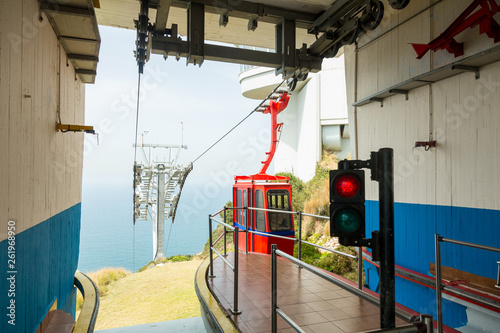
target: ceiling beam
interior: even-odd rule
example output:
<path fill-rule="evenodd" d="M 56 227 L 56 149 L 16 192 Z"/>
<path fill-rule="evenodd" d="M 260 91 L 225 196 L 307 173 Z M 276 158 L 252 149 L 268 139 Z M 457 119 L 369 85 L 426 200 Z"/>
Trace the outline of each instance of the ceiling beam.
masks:
<path fill-rule="evenodd" d="M 56 4 L 42 3 L 40 5 L 40 9 L 48 13 L 62 14 L 69 15 L 85 17 L 93 18 L 95 15 L 94 11 L 87 8 L 75 7 Z"/>
<path fill-rule="evenodd" d="M 283 66 L 283 54 L 277 53 L 250 50 L 233 47 L 229 47 L 210 44 L 204 44 L 204 60 L 224 62 L 266 67 L 278 69 Z M 151 52 L 155 54 L 160 54 L 165 57 L 169 56 L 173 56 L 177 58 L 189 58 L 190 47 L 189 42 L 183 41 L 179 38 L 162 36 L 153 36 L 152 41 L 152 48 Z M 312 72 L 318 72 L 321 68 L 322 58 L 318 57 L 306 57 L 300 56 L 299 52 L 293 52 L 295 55 L 295 63 L 298 68 L 306 69 Z"/>
<path fill-rule="evenodd" d="M 302 12 L 294 10 L 286 9 L 274 6 L 246 1 L 210 0 L 170 0 L 172 7 L 187 9 L 189 2 L 196 3 L 205 5 L 205 11 L 209 13 L 250 20 L 256 20 L 263 22 L 275 24 L 280 23 L 283 18 L 296 21 L 297 27 L 304 29 L 310 29 L 317 16 L 316 14 Z M 158 9 L 163 0 L 151 0 L 150 7 Z"/>
<path fill-rule="evenodd" d="M 166 26 L 169 13 L 172 1 L 173 0 L 158 0 L 157 7 L 156 17 L 155 24 L 155 30 L 160 33 L 164 33 L 166 29 Z"/>

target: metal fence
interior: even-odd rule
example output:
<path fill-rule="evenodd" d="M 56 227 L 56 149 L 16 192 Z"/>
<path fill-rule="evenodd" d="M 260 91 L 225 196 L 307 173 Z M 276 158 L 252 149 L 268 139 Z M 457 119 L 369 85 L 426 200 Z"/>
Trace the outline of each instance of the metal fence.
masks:
<path fill-rule="evenodd" d="M 279 308 L 277 296 L 277 257 L 278 255 L 320 277 L 332 283 L 377 306 L 380 306 L 380 300 L 377 298 L 342 281 L 336 279 L 314 266 L 310 265 L 287 254 L 277 249 L 277 245 L 272 245 L 271 270 L 272 274 L 271 279 L 271 287 L 272 333 L 277 333 L 277 318 L 278 314 L 282 318 L 297 332 L 304 332 L 288 315 Z M 421 315 L 418 320 L 411 314 L 403 310 L 397 309 L 395 314 L 399 317 L 409 322 L 413 322 L 413 324 L 400 327 L 373 331 L 374 332 L 397 332 L 418 333 L 425 332 L 429 333 L 433 332 L 433 318 L 429 315 Z"/>
<path fill-rule="evenodd" d="M 449 293 L 471 301 L 499 309 L 500 311 L 500 307 L 499 305 L 484 299 L 479 299 L 473 295 L 470 295 L 456 288 L 449 286 L 442 285 L 441 253 L 441 242 L 443 242 L 470 247 L 500 253 L 500 248 L 491 247 L 477 244 L 449 239 L 442 237 L 438 234 L 435 234 L 435 250 L 436 272 L 436 286 L 437 322 L 437 333 L 443 333 L 443 321 L 442 294 L 443 290 Z M 499 267 L 499 277 L 497 277 L 497 285 L 500 284 L 500 265 Z"/>
<path fill-rule="evenodd" d="M 362 249 L 359 247 L 359 257 L 353 255 L 321 246 L 313 243 L 302 240 L 302 217 L 307 216 L 325 220 L 329 220 L 329 217 L 299 212 L 257 208 L 249 207 L 226 207 L 213 214 L 209 215 L 209 251 L 210 261 L 208 278 L 214 278 L 213 265 L 213 257 L 214 251 L 221 259 L 225 264 L 233 270 L 234 274 L 234 308 L 231 310 L 233 314 L 240 314 L 241 310 L 238 307 L 238 255 L 234 255 L 234 263 L 232 264 L 226 259 L 227 255 L 227 234 L 232 232 L 235 252 L 239 250 L 238 237 L 239 232 L 245 232 L 245 253 L 248 253 L 249 246 L 248 241 L 248 233 L 270 237 L 279 238 L 298 242 L 298 259 L 302 264 L 301 255 L 302 243 L 322 249 L 326 251 L 338 254 L 358 261 L 358 288 L 362 290 Z M 256 211 L 275 212 L 298 215 L 298 238 L 287 237 L 260 232 L 248 228 L 249 216 L 248 211 Z M 245 230 L 241 230 L 239 227 L 234 225 L 234 213 L 233 216 L 233 225 L 227 224 L 227 210 L 234 210 L 246 210 Z M 224 228 L 223 233 L 214 241 L 212 236 L 213 231 L 212 222 L 222 225 Z M 223 238 L 223 254 L 215 249 L 215 245 Z M 214 218 L 223 212 L 223 221 Z M 298 265 L 299 269 L 304 266 Z"/>

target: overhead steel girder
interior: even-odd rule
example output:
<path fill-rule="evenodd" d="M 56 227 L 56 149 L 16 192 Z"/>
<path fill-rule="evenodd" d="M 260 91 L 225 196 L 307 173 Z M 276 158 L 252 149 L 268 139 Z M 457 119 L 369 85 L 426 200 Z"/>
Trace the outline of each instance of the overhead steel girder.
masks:
<path fill-rule="evenodd" d="M 283 19 L 281 23 L 276 25 L 276 35 L 275 39 L 276 45 L 276 53 L 280 54 L 282 58 L 282 63 L 280 67 L 276 69 L 276 75 L 281 74 L 285 77 L 288 77 L 294 73 L 296 68 L 296 52 L 295 48 L 296 42 L 295 27 L 295 21 L 287 19 Z"/>
<path fill-rule="evenodd" d="M 273 53 L 236 48 L 209 44 L 204 44 L 204 59 L 214 61 L 234 63 L 257 66 L 268 67 L 278 69 L 283 66 L 283 55 L 278 53 Z M 157 54 L 161 54 L 165 56 L 173 56 L 178 59 L 181 57 L 187 58 L 189 54 L 190 43 L 179 38 L 175 37 L 157 36 L 153 36 L 152 41 L 152 53 Z M 306 69 L 312 72 L 318 72 L 321 68 L 322 58 L 303 55 L 302 56 L 300 50 L 294 50 L 294 60 L 297 68 Z"/>
<path fill-rule="evenodd" d="M 325 12 L 313 22 L 310 32 L 318 32 L 316 31 L 324 32 L 342 20 L 348 14 L 364 6 L 365 5 L 369 5 L 370 0 L 338 0 Z"/>
<path fill-rule="evenodd" d="M 257 3 L 245 1 L 211 0 L 170 0 L 170 6 L 174 7 L 187 9 L 189 3 L 193 3 L 204 4 L 206 13 L 212 13 L 222 15 L 228 15 L 232 17 L 251 20 L 257 20 L 263 22 L 275 24 L 280 23 L 283 18 L 296 21 L 297 27 L 304 29 L 310 29 L 318 15 L 312 13 L 308 13 Z M 164 0 L 151 0 L 150 7 L 157 8 L 165 2 Z M 162 27 L 156 30 L 162 30 Z"/>
<path fill-rule="evenodd" d="M 187 33 L 187 39 L 189 46 L 189 52 L 187 58 L 187 64 L 193 63 L 194 65 L 198 64 L 200 67 L 204 60 L 204 48 L 205 44 L 204 40 L 205 32 L 205 21 L 204 17 L 205 13 L 205 5 L 198 3 L 190 2 L 188 8 L 187 7 L 188 17 L 187 22 L 188 26 Z"/>
<path fill-rule="evenodd" d="M 156 14 L 155 26 L 155 30 L 160 33 L 164 33 L 166 28 L 167 21 L 171 5 L 172 0 L 156 0 L 155 3 L 157 11 Z"/>

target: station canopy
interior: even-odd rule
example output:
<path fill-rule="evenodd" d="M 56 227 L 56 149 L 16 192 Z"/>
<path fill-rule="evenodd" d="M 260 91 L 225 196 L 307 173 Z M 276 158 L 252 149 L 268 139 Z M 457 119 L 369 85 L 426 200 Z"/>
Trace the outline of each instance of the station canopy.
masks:
<path fill-rule="evenodd" d="M 186 58 L 188 64 L 200 65 L 206 60 L 229 62 L 275 68 L 277 73 L 286 78 L 304 79 L 307 73 L 320 71 L 323 58 L 333 57 L 341 53 L 342 46 L 352 44 L 363 34 L 376 28 L 382 19 L 384 12 L 384 4 L 379 0 L 200 0 L 94 0 L 97 22 L 102 25 L 137 30 L 137 43 L 136 56 L 140 72 L 151 54 Z M 391 6 L 405 7 L 410 0 L 388 0 Z"/>

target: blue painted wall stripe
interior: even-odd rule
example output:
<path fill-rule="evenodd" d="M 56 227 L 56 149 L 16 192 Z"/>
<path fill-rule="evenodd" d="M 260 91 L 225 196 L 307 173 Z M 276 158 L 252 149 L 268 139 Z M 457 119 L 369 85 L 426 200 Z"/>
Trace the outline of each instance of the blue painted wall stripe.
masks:
<path fill-rule="evenodd" d="M 442 237 L 500 248 L 500 210 L 493 210 L 458 207 L 402 203 L 395 203 L 394 211 L 395 217 L 395 259 L 397 265 L 425 274 L 429 274 L 430 263 L 435 263 L 435 248 L 434 234 L 439 233 Z M 455 245 L 442 243 L 442 265 L 451 267 L 489 278 L 496 279 L 498 268 L 497 263 L 500 259 L 500 254 L 492 252 Z M 422 313 L 429 313 L 435 315 L 436 307 L 434 291 L 397 277 L 396 282 L 396 300 L 400 303 Z M 459 327 L 466 324 L 467 320 L 464 307 L 449 301 L 444 301 L 444 323 L 452 327 Z M 366 201 L 366 230 L 367 234 L 379 229 L 379 212 L 378 201 Z M 370 289 L 376 290 L 378 285 L 378 274 L 375 266 L 365 264 L 365 271 Z"/>
<path fill-rule="evenodd" d="M 429 263 L 435 263 L 434 234 L 438 233 L 443 237 L 500 248 L 500 210 L 493 210 L 446 206 L 395 203 L 395 232 L 396 264 L 416 271 L 425 274 L 429 272 Z M 475 274 L 495 279 L 498 271 L 497 261 L 500 260 L 500 254 L 488 251 L 470 248 L 452 244 L 442 244 L 442 264 Z M 378 201 L 366 201 L 366 208 L 367 234 L 379 229 L 378 214 Z"/>
<path fill-rule="evenodd" d="M 33 332 L 38 326 L 55 297 L 57 298 L 58 308 L 66 311 L 75 316 L 76 292 L 73 284 L 78 262 L 80 235 L 81 211 L 81 203 L 80 203 L 16 235 L 16 293 L 15 297 L 16 305 L 16 326 L 8 325 L 7 309 L 10 299 L 7 294 L 8 289 L 7 272 L 7 256 L 8 244 L 7 240 L 0 242 L 0 266 L 2 270 L 0 274 L 0 303 L 1 309 L 0 332 Z"/>

